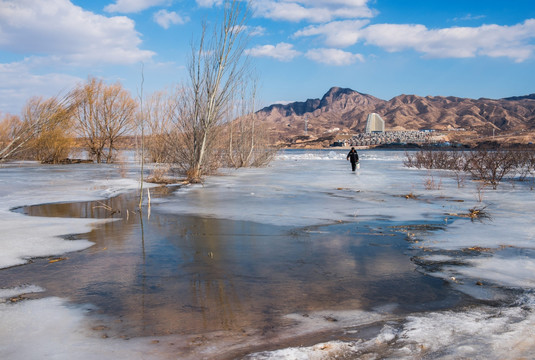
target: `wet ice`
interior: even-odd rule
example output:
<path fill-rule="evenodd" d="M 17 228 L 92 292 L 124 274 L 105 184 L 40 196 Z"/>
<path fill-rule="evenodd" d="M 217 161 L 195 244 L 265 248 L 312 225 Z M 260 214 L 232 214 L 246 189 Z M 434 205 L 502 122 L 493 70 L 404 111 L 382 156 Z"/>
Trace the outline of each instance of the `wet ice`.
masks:
<path fill-rule="evenodd" d="M 535 224 L 532 220 L 535 199 L 528 183 L 505 182 L 495 190 L 479 190 L 477 184 L 468 181 L 460 189 L 455 180 L 446 173 L 407 169 L 402 166 L 404 152 L 360 151 L 362 167 L 353 175 L 342 151 L 285 151 L 266 169 L 227 170 L 220 176 L 208 178 L 205 184 L 185 187 L 172 196 L 153 202 L 158 211 L 299 227 L 340 222 L 361 222 L 378 219 L 387 222 L 433 222 L 445 224 L 444 230 L 413 233 L 411 246 L 421 259 L 439 267 L 429 275 L 443 277 L 451 285 L 470 294 L 478 280 L 485 286 L 516 290 L 518 298 L 508 298 L 509 304 L 496 307 L 478 306 L 459 312 L 448 311 L 419 314 L 385 325 L 377 336 L 369 342 L 332 342 L 304 348 L 289 348 L 273 352 L 251 354 L 250 358 L 323 358 L 357 351 L 409 358 L 426 354 L 429 358 L 468 357 L 476 358 L 531 357 L 535 354 L 533 300 L 530 294 L 533 288 Z M 111 166 L 100 168 L 84 165 L 65 167 L 48 167 L 29 163 L 20 167 L 10 166 L 0 169 L 0 223 L 2 230 L 0 241 L 0 266 L 5 267 L 22 264 L 34 257 L 60 255 L 92 246 L 87 240 L 66 241 L 59 236 L 87 231 L 96 221 L 87 219 L 41 219 L 11 212 L 11 208 L 39 203 L 98 199 L 138 188 L 136 165 L 130 163 L 126 175 Z M 47 298 L 11 304 L 6 300 L 18 293 L 40 291 L 32 287 L 24 289 L 2 289 L 0 309 L 2 324 L 0 354 L 5 359 L 54 353 L 48 345 L 62 339 L 64 357 L 95 358 L 88 348 L 103 347 L 120 358 L 135 357 L 150 353 L 151 345 L 146 341 L 128 343 L 120 341 L 99 339 L 86 325 L 87 315 L 82 309 L 70 306 L 67 299 Z M 474 207 L 485 207 L 491 218 L 483 222 L 456 216 Z M 45 319 L 37 328 L 29 325 L 28 314 Z M 384 319 L 379 313 L 369 312 L 369 318 Z M 357 325 L 363 317 L 355 316 L 351 325 Z M 431 179 L 436 184 L 432 189 L 425 189 Z M 464 251 L 478 246 L 482 251 Z M 77 335 L 62 337 L 69 332 Z M 387 344 L 387 349 L 376 345 Z"/>

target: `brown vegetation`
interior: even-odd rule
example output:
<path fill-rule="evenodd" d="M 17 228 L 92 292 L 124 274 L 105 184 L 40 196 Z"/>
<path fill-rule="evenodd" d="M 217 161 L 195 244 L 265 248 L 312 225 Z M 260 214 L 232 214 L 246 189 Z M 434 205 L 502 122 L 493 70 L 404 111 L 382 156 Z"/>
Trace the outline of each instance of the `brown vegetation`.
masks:
<path fill-rule="evenodd" d="M 262 165 L 271 159 L 267 150 L 269 137 L 264 134 L 251 111 L 250 104 L 254 104 L 255 90 L 255 83 L 249 80 L 249 67 L 243 56 L 247 38 L 245 23 L 249 16 L 246 5 L 236 0 L 230 0 L 225 3 L 222 22 L 214 28 L 214 32 L 210 36 L 205 25 L 202 30 L 199 44 L 192 47 L 189 65 L 189 86 L 179 88 L 173 96 L 172 111 L 163 110 L 163 114 L 170 114 L 172 126 L 168 127 L 165 121 L 162 136 L 152 138 L 165 147 L 159 149 L 155 146 L 156 152 L 165 152 L 165 161 L 171 163 L 192 182 L 200 182 L 205 175 L 212 173 L 223 165 L 230 165 L 234 167 Z"/>
<path fill-rule="evenodd" d="M 118 83 L 111 85 L 107 85 L 101 80 L 94 78 L 89 78 L 86 84 L 80 85 L 72 92 L 75 105 L 74 118 L 77 124 L 75 128 L 78 135 L 83 142 L 91 157 L 99 163 L 103 161 L 112 162 L 117 140 L 121 136 L 127 134 L 134 126 L 134 118 L 137 105 L 126 90 Z"/>
<path fill-rule="evenodd" d="M 69 97 L 60 98 L 56 97 L 45 100 L 35 97 L 30 99 L 25 106 L 22 113 L 22 121 L 17 117 L 6 115 L 1 122 L 0 131 L 0 138 L 2 142 L 0 149 L 0 161 L 12 158 L 33 159 L 50 162 L 58 162 L 69 150 L 72 138 L 69 133 L 72 108 Z"/>
<path fill-rule="evenodd" d="M 405 166 L 410 167 L 430 169 L 441 169 L 450 170 L 454 172 L 459 183 L 463 173 L 467 173 L 471 175 L 473 179 L 481 181 L 485 184 L 491 186 L 495 190 L 499 183 L 508 175 L 517 175 L 519 180 L 525 180 L 527 176 L 535 174 L 535 149 L 481 149 L 469 151 L 442 151 L 424 150 L 413 153 L 406 153 Z"/>
<path fill-rule="evenodd" d="M 155 181 L 163 181 L 170 170 L 186 175 L 190 182 L 202 182 L 202 177 L 213 172 L 222 166 L 261 166 L 267 164 L 275 154 L 265 127 L 259 123 L 253 113 L 255 92 L 248 92 L 255 87 L 255 82 L 250 81 L 248 63 L 243 54 L 248 36 L 246 22 L 249 16 L 248 5 L 238 0 L 225 0 L 222 22 L 210 33 L 203 27 L 198 45 L 193 45 L 189 63 L 189 84 L 177 87 L 174 93 L 157 92 L 147 98 L 143 99 L 143 77 L 138 101 L 134 100 L 119 82 L 108 86 L 103 80 L 91 77 L 61 98 L 55 97 L 47 100 L 31 99 L 24 110 L 22 119 L 6 114 L 0 120 L 0 161 L 17 158 L 38 160 L 48 163 L 72 163 L 67 159 L 75 146 L 86 151 L 97 162 L 113 162 L 119 148 L 139 148 L 137 131 L 141 129 L 141 175 L 145 158 L 145 144 L 150 161 L 164 165 L 156 167 L 152 177 Z M 241 107 L 241 112 L 236 110 L 236 106 Z"/>

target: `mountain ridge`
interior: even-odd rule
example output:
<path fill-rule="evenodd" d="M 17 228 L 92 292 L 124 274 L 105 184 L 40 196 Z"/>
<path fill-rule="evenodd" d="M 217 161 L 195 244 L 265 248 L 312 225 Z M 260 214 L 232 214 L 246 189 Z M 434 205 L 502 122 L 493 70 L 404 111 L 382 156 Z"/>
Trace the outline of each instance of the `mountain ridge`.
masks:
<path fill-rule="evenodd" d="M 385 130 L 417 130 L 430 129 L 439 130 L 464 129 L 478 132 L 491 130 L 514 131 L 535 131 L 535 94 L 497 99 L 480 98 L 476 99 L 447 96 L 421 96 L 410 94 L 401 94 L 389 100 L 384 100 L 349 88 L 331 87 L 321 98 L 311 99 L 284 104 L 273 104 L 256 112 L 257 118 L 268 126 L 272 134 L 282 140 L 305 134 L 305 122 L 307 135 L 322 136 L 322 134 L 337 132 L 354 133 L 364 131 L 368 114 L 374 112 L 379 114 L 385 121 Z"/>

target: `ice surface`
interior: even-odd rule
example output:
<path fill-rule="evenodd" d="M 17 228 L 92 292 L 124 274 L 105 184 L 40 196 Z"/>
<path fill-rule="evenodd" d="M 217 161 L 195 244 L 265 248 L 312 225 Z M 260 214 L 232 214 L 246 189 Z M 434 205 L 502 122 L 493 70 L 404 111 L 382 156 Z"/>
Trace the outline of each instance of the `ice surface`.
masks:
<path fill-rule="evenodd" d="M 507 308 L 480 307 L 463 312 L 445 311 L 407 317 L 406 321 L 389 321 L 374 338 L 366 341 L 333 341 L 308 347 L 289 348 L 273 351 L 250 354 L 247 359 L 263 360 L 274 359 L 314 359 L 359 358 L 412 359 L 418 358 L 433 359 L 526 359 L 535 357 L 535 314 L 533 306 L 533 297 L 524 301 L 524 305 Z"/>
<path fill-rule="evenodd" d="M 405 223 L 417 224 L 426 222 L 443 225 L 443 230 L 417 231 L 408 235 L 414 251 L 425 261 L 432 263 L 436 270 L 429 275 L 456 279 L 450 284 L 461 287 L 482 280 L 481 289 L 513 288 L 520 294 L 533 292 L 535 224 L 532 219 L 535 206 L 535 194 L 528 183 L 503 183 L 495 190 L 479 189 L 477 184 L 468 180 L 459 188 L 455 179 L 446 172 L 434 172 L 403 168 L 403 151 L 359 151 L 362 168 L 352 174 L 344 151 L 285 151 L 267 168 L 226 171 L 220 176 L 207 178 L 205 184 L 183 187 L 172 196 L 159 200 L 153 199 L 153 211 L 211 216 L 226 219 L 247 220 L 295 227 L 349 221 L 384 221 L 397 225 Z M 528 295 L 509 306 L 488 307 L 478 306 L 462 311 L 446 311 L 415 315 L 405 319 L 391 320 L 376 337 L 366 341 L 339 341 L 318 344 L 312 347 L 292 348 L 252 355 L 251 358 L 323 359 L 345 354 L 367 353 L 386 358 L 512 358 L 535 358 L 535 319 L 533 298 Z M 0 267 L 19 265 L 33 257 L 58 255 L 92 246 L 87 240 L 64 240 L 61 235 L 84 232 L 99 221 L 84 219 L 63 219 L 29 217 L 9 211 L 13 207 L 50 202 L 95 200 L 138 188 L 137 171 L 117 166 L 76 165 L 61 167 L 24 163 L 0 168 Z M 46 298 L 12 303 L 0 301 L 0 359 L 32 358 L 85 359 L 100 358 L 160 358 L 149 339 L 101 339 L 102 334 L 93 329 L 85 307 L 72 307 L 66 299 Z M 385 314 L 349 312 L 338 325 L 351 327 L 385 319 Z M 0 289 L 0 298 L 5 299 L 24 293 L 40 291 L 37 287 L 22 284 L 16 289 Z M 318 320 L 329 311 L 298 323 L 300 331 L 308 331 L 317 326 L 331 326 Z M 489 217 L 474 220 L 461 216 L 474 208 L 484 209 Z"/>
<path fill-rule="evenodd" d="M 43 203 L 81 201 L 101 199 L 138 188 L 140 183 L 132 172 L 123 177 L 125 169 L 114 166 L 75 165 L 63 166 L 43 166 L 30 161 L 0 166 L 0 268 L 23 264 L 33 257 L 55 256 L 89 247 L 93 244 L 86 240 L 65 240 L 59 236 L 88 232 L 92 226 L 107 220 L 29 217 L 9 210 L 13 208 Z M 102 334 L 91 329 L 84 307 L 70 305 L 66 300 L 53 297 L 35 300 L 25 300 L 12 303 L 6 299 L 46 290 L 37 286 L 22 284 L 15 288 L 0 290 L 0 359 L 137 359 L 148 358 L 157 353 L 150 339 L 140 339 L 131 341 L 102 339 Z M 149 187 L 154 185 L 144 184 Z"/>
<path fill-rule="evenodd" d="M 498 249 L 505 247 L 535 248 L 535 222 L 531 219 L 535 205 L 535 192 L 529 188 L 529 182 L 517 183 L 504 182 L 495 190 L 480 188 L 480 184 L 467 180 L 461 188 L 449 172 L 406 169 L 402 163 L 406 153 L 399 151 L 360 151 L 361 169 L 352 174 L 345 158 L 346 151 L 328 151 L 289 151 L 282 153 L 270 167 L 257 169 L 243 169 L 207 179 L 205 184 L 186 187 L 176 192 L 174 197 L 162 199 L 157 207 L 158 211 L 182 214 L 191 214 L 292 226 L 304 226 L 349 221 L 386 220 L 394 223 L 430 221 L 447 225 L 446 231 L 436 231 L 420 235 L 413 247 L 429 249 L 427 256 L 434 255 L 433 251 L 444 250 L 452 251 L 475 247 Z M 492 267 L 492 260 L 496 254 L 488 251 L 485 261 L 471 262 L 470 268 L 481 268 L 483 272 Z M 507 275 L 495 279 L 499 285 L 508 286 L 529 285 L 527 281 L 520 283 Z M 511 262 L 509 268 L 512 273 L 524 273 L 530 259 L 517 263 Z M 488 214 L 487 218 L 472 220 L 466 217 L 470 209 L 482 209 Z M 476 272 L 463 269 L 463 274 L 481 278 Z M 449 254 L 440 254 L 445 262 L 449 260 Z M 457 272 L 450 272 L 446 276 L 457 276 Z"/>
<path fill-rule="evenodd" d="M 82 250 L 91 246 L 91 242 L 84 240 L 65 240 L 59 236 L 89 232 L 92 226 L 107 220 L 83 219 L 49 218 L 30 217 L 9 211 L 13 208 L 29 205 L 58 202 L 87 201 L 107 198 L 139 187 L 139 181 L 130 174 L 131 178 L 122 178 L 124 169 L 113 166 L 76 165 L 62 166 L 44 166 L 29 162 L 5 165 L 0 170 L 0 227 L 2 231 L 0 238 L 0 268 L 24 264 L 31 258 L 60 255 L 69 252 Z M 147 188 L 154 185 L 146 183 Z"/>
<path fill-rule="evenodd" d="M 247 359 L 264 360 L 274 359 L 289 360 L 314 360 L 331 359 L 344 358 L 342 357 L 348 354 L 355 353 L 361 348 L 358 344 L 338 341 L 332 341 L 325 343 L 320 343 L 309 347 L 289 348 L 268 352 L 258 353 L 248 356 Z"/>
<path fill-rule="evenodd" d="M 108 338 L 108 339 L 101 338 L 106 334 L 93 329 L 93 324 L 86 318 L 87 309 L 70 306 L 65 300 L 54 297 L 50 297 L 42 299 L 21 301 L 13 304 L 0 303 L 0 359 L 80 359 L 84 360 L 119 359 L 146 359 L 159 357 L 154 345 L 151 338 L 125 340 Z"/>
<path fill-rule="evenodd" d="M 291 154 L 282 154 L 269 168 L 251 169 L 243 169 L 229 173 L 225 176 L 209 178 L 203 185 L 190 186 L 177 192 L 174 199 L 163 199 L 158 209 L 165 212 L 209 216 L 239 220 L 246 220 L 280 225 L 301 226 L 349 221 L 386 219 L 404 221 L 426 218 L 433 213 L 437 214 L 442 213 L 442 209 L 430 205 L 424 201 L 408 203 L 405 195 L 423 187 L 417 183 L 422 181 L 416 177 L 408 182 L 406 177 L 416 173 L 403 168 L 401 161 L 404 153 L 361 153 L 361 169 L 352 174 L 349 163 L 345 159 L 345 152 L 326 152 Z"/>
<path fill-rule="evenodd" d="M 12 297 L 16 297 L 20 295 L 39 292 L 45 291 L 41 287 L 33 285 L 24 285 L 15 288 L 7 289 L 0 289 L 0 302 L 7 301 L 5 300 Z"/>
<path fill-rule="evenodd" d="M 489 308 L 485 307 L 465 312 L 447 312 L 433 313 L 422 316 L 410 317 L 397 338 L 408 346 L 417 344 L 422 354 L 428 353 L 437 354 L 436 358 L 509 359 L 532 358 L 535 354 L 535 314 L 531 305 L 526 304 L 526 307 L 512 307 L 503 309 Z"/>
<path fill-rule="evenodd" d="M 473 259 L 468 262 L 472 266 L 456 268 L 457 272 L 465 276 L 473 278 L 478 278 L 492 283 L 503 284 L 520 288 L 535 288 L 535 259 L 526 257 L 504 258 L 497 256 L 487 258 Z"/>

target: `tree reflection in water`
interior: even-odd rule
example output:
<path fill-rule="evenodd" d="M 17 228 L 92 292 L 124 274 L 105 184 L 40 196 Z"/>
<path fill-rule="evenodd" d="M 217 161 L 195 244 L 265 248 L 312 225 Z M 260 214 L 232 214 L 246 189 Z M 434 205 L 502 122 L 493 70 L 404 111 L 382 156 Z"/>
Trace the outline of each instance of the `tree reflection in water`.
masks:
<path fill-rule="evenodd" d="M 39 259 L 28 265 L 2 270 L 0 274 L 0 287 L 8 287 L 30 282 L 48 290 L 40 296 L 60 296 L 79 303 L 95 304 L 101 312 L 119 319 L 118 332 L 124 336 L 140 336 L 174 334 L 199 334 L 222 330 L 240 333 L 254 328 L 266 334 L 275 331 L 286 323 L 284 315 L 325 310 L 369 309 L 388 304 L 397 304 L 399 312 L 448 307 L 460 300 L 440 280 L 419 274 L 406 253 L 407 246 L 402 235 L 390 231 L 385 224 L 346 223 L 302 228 L 294 228 L 239 221 L 178 215 L 159 214 L 155 205 L 149 220 L 137 211 L 137 198 L 132 195 L 123 195 L 107 201 L 33 206 L 22 210 L 32 216 L 108 217 L 114 208 L 113 220 L 86 234 L 75 236 L 89 239 L 96 244 L 87 250 L 67 255 L 67 260 L 51 264 L 45 259 Z"/>

